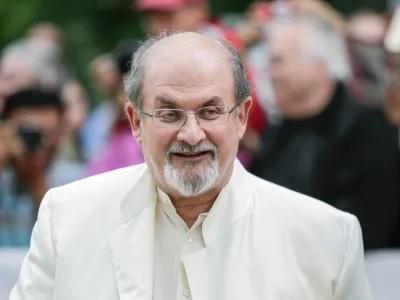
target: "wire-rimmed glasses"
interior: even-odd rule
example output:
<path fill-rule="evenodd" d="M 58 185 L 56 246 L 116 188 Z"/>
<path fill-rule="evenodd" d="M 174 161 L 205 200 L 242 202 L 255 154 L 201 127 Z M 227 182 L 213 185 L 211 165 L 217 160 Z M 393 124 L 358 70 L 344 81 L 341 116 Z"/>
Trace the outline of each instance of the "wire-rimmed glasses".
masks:
<path fill-rule="evenodd" d="M 187 111 L 180 109 L 156 109 L 151 113 L 147 113 L 140 109 L 140 112 L 152 118 L 155 125 L 165 127 L 182 127 L 186 122 L 188 114 L 194 114 L 196 118 L 199 125 L 204 126 L 211 126 L 223 124 L 229 122 L 230 114 L 239 106 L 237 105 L 231 109 L 226 106 L 212 106 L 202 107 L 193 112 Z"/>

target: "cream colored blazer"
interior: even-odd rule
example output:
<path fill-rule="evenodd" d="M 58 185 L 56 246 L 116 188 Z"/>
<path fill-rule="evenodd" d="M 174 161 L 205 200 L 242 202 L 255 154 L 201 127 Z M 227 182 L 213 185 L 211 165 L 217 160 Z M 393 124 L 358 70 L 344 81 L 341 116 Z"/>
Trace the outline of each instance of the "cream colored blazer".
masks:
<path fill-rule="evenodd" d="M 183 261 L 189 281 L 193 300 L 371 300 L 363 263 L 363 249 L 361 231 L 357 219 L 353 216 L 335 209 L 321 202 L 259 179 L 250 174 L 236 161 L 231 181 L 227 187 L 227 196 L 218 203 L 224 207 L 222 214 L 214 218 L 213 225 L 203 231 L 206 248 L 187 257 Z M 96 176 L 49 191 L 43 200 L 33 234 L 30 250 L 23 264 L 19 279 L 10 296 L 10 300 L 151 300 L 153 289 L 153 268 L 155 209 L 156 192 L 146 165 L 140 165 Z"/>

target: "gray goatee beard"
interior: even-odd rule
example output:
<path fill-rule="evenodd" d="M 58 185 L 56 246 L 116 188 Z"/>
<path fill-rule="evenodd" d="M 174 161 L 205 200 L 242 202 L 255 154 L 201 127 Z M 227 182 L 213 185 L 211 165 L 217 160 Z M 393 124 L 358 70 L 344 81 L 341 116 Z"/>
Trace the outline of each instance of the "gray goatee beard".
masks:
<path fill-rule="evenodd" d="M 182 143 L 175 143 L 171 144 L 167 152 L 167 157 L 165 166 L 163 170 L 164 179 L 167 185 L 175 190 L 184 197 L 193 197 L 204 193 L 212 189 L 218 181 L 219 177 L 219 166 L 216 146 L 210 143 L 205 143 L 192 146 L 184 142 Z M 171 158 L 174 153 L 194 153 L 205 152 L 208 151 L 212 153 L 212 160 L 209 166 L 201 167 L 204 162 L 202 161 L 186 161 L 184 164 L 182 169 L 175 168 L 171 163 Z"/>

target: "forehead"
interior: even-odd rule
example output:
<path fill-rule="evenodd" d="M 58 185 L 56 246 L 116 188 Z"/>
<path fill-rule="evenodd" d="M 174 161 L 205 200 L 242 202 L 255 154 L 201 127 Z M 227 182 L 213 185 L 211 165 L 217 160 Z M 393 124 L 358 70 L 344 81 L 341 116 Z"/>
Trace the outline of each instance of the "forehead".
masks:
<path fill-rule="evenodd" d="M 143 83 L 143 87 L 144 105 L 154 103 L 158 97 L 167 97 L 181 105 L 196 103 L 218 97 L 222 99 L 227 105 L 232 103 L 226 103 L 234 99 L 234 82 L 232 64 L 230 57 L 230 53 L 221 45 L 214 41 L 208 41 L 204 43 L 188 42 L 181 42 L 177 42 L 168 44 L 156 51 L 149 51 L 145 60 Z"/>

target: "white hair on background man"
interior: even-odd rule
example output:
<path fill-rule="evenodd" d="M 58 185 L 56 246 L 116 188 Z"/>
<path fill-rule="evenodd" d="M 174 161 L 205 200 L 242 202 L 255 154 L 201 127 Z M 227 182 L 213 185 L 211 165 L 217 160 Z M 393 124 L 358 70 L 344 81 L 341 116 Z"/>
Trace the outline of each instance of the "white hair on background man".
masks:
<path fill-rule="evenodd" d="M 11 44 L 4 49 L 1 56 L 1 60 L 4 61 L 9 59 L 18 61 L 18 62 L 26 64 L 26 66 L 32 73 L 35 79 L 37 85 L 41 88 L 52 90 L 57 90 L 61 88 L 66 78 L 66 71 L 62 63 L 60 53 L 58 48 L 51 44 L 38 41 L 22 40 Z"/>
<path fill-rule="evenodd" d="M 332 28 L 332 27 L 319 17 L 311 15 L 301 15 L 277 21 L 272 24 L 268 27 L 268 35 L 275 35 L 280 26 L 292 26 L 301 30 L 304 30 L 304 35 L 301 47 L 306 59 L 310 60 L 321 59 L 325 64 L 332 77 L 340 81 L 347 81 L 351 76 L 350 62 L 347 48 L 347 44 L 344 38 Z"/>

